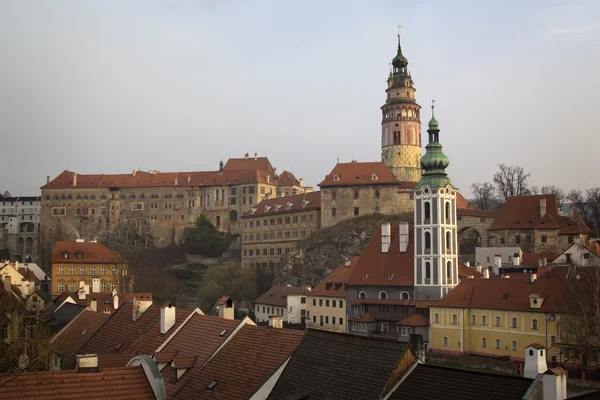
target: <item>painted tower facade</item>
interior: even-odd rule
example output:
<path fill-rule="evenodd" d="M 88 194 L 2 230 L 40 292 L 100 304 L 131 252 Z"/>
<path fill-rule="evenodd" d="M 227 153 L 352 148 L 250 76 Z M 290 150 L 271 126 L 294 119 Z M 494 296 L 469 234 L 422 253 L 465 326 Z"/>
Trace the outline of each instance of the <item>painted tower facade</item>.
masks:
<path fill-rule="evenodd" d="M 398 43 L 397 54 L 392 61 L 392 66 L 387 82 L 387 96 L 386 103 L 381 107 L 382 113 L 382 160 L 398 180 L 404 182 L 418 182 L 421 177 L 421 172 L 420 160 L 422 155 L 421 140 L 420 107 L 416 102 L 413 81 L 408 68 L 408 62 L 402 53 L 400 38 L 398 34 Z"/>
<path fill-rule="evenodd" d="M 428 143 L 426 147 L 426 153 L 421 160 L 423 175 L 415 188 L 414 233 L 415 243 L 414 266 L 415 270 L 414 275 L 415 299 L 422 300 L 437 300 L 441 298 L 458 284 L 458 254 L 456 200 L 457 188 L 453 186 L 445 171 L 450 162 L 447 157 L 442 151 L 442 146 L 439 141 L 439 124 L 433 114 L 432 105 L 432 117 L 429 123 L 428 136 Z"/>

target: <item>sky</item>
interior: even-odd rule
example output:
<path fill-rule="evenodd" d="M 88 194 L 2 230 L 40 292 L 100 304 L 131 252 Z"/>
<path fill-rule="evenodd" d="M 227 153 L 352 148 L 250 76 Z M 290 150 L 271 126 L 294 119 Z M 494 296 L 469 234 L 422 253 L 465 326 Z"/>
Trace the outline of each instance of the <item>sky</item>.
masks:
<path fill-rule="evenodd" d="M 397 27 L 400 23 L 403 53 L 408 58 L 418 102 L 422 107 L 423 143 L 433 97 L 441 130 L 440 139 L 450 160 L 449 177 L 468 196 L 472 182 L 491 181 L 499 163 L 519 165 L 531 173 L 531 183 L 539 186 L 553 184 L 568 190 L 595 186 L 600 133 L 593 122 L 600 105 L 600 2 L 595 0 L 541 1 L 329 1 L 139 0 L 56 1 L 3 0 L 0 4 L 0 149 L 3 162 L 0 189 L 16 195 L 38 195 L 40 186 L 66 169 L 80 173 L 127 173 L 133 170 L 188 171 L 217 170 L 220 158 L 243 157 L 244 153 L 267 155 L 278 171 L 289 170 L 315 187 L 334 166 L 339 153 L 340 162 L 381 160 L 381 114 L 389 65 L 396 52 Z"/>

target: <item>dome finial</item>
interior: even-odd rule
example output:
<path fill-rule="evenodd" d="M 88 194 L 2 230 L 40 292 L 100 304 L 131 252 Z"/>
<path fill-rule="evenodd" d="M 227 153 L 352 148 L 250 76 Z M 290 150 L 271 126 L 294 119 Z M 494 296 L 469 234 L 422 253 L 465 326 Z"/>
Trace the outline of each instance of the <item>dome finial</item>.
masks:
<path fill-rule="evenodd" d="M 435 101 L 436 100 L 432 99 L 432 103 L 431 107 L 432 111 L 432 116 L 430 121 L 429 122 L 429 129 L 428 131 L 432 130 L 433 131 L 439 131 L 439 123 L 436 119 L 434 113 L 435 105 Z"/>
<path fill-rule="evenodd" d="M 431 107 L 432 111 L 432 118 L 436 117 L 434 116 L 434 112 L 435 104 L 434 106 L 435 100 L 436 99 L 432 99 L 432 103 Z"/>
<path fill-rule="evenodd" d="M 398 27 L 398 31 L 397 35 L 398 39 L 398 50 L 402 49 L 401 48 L 400 37 L 400 29 L 403 28 L 403 25 L 399 24 Z"/>

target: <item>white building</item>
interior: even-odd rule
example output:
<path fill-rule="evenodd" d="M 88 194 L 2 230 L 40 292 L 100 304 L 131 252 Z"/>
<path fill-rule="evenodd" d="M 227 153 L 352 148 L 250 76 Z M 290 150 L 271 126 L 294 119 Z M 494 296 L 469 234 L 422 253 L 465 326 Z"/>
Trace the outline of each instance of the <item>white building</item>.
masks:
<path fill-rule="evenodd" d="M 40 219 L 41 197 L 3 197 L 0 197 L 0 250 L 8 249 L 10 260 L 30 262 L 36 262 L 38 258 L 38 252 L 40 225 Z"/>
<path fill-rule="evenodd" d="M 584 243 L 581 239 L 568 248 L 555 259 L 551 264 L 570 264 L 583 267 L 600 266 L 600 243 L 596 242 L 592 242 Z"/>
<path fill-rule="evenodd" d="M 283 321 L 292 324 L 298 324 L 303 323 L 306 316 L 306 295 L 311 290 L 308 288 L 301 288 L 288 285 L 275 285 L 270 289 L 254 301 L 254 310 L 256 318 L 256 322 L 268 322 L 271 317 L 281 317 Z"/>

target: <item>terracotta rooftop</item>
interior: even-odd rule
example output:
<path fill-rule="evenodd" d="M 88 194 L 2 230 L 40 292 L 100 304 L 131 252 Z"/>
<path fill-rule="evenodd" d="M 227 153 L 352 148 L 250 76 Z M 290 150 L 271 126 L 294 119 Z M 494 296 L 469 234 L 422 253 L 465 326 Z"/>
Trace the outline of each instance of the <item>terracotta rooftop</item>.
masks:
<path fill-rule="evenodd" d="M 566 234 L 589 233 L 590 231 L 580 218 L 573 218 L 559 215 L 557 203 L 555 195 L 533 195 L 529 196 L 513 196 L 508 198 L 489 229 L 493 230 L 516 229 L 560 229 L 559 234 Z M 546 212 L 542 217 L 540 214 L 540 203 L 543 199 L 546 203 Z"/>
<path fill-rule="evenodd" d="M 556 258 L 556 254 L 552 252 L 535 253 L 531 252 L 524 252 L 521 259 L 520 266 L 526 267 L 533 266 L 539 266 L 540 259 L 546 259 L 546 262 L 549 263 Z"/>
<path fill-rule="evenodd" d="M 282 173 L 277 176 L 276 181 L 278 186 L 299 186 L 300 184 L 299 180 L 295 177 L 293 173 L 287 171 L 283 171 Z"/>
<path fill-rule="evenodd" d="M 475 372 L 425 364 L 419 364 L 408 375 L 391 395 L 389 400 L 411 399 L 434 400 L 452 400 L 456 399 L 473 400 L 478 400 L 482 399 L 493 400 L 522 399 L 532 384 L 534 380 L 520 377 L 481 372 Z"/>
<path fill-rule="evenodd" d="M 469 278 L 467 277 L 471 276 L 474 278 L 482 278 L 483 274 L 473 267 L 469 266 L 468 268 L 462 261 L 459 260 L 458 270 L 459 278 Z"/>
<path fill-rule="evenodd" d="M 408 246 L 405 252 L 400 252 L 399 233 L 399 226 L 391 226 L 391 245 L 388 253 L 382 253 L 381 248 L 381 227 L 373 234 L 362 255 L 360 255 L 355 267 L 347 282 L 348 286 L 412 286 L 414 275 L 414 251 L 413 228 L 412 224 L 408 224 Z"/>
<path fill-rule="evenodd" d="M 469 216 L 483 218 L 494 218 L 498 215 L 496 212 L 490 211 L 484 211 L 475 209 L 467 208 L 457 208 L 457 216 Z"/>
<path fill-rule="evenodd" d="M 155 396 L 142 366 L 100 370 L 99 372 L 81 373 L 71 370 L 43 372 L 25 372 L 18 374 L 0 375 L 0 398 L 5 399 L 65 400 L 70 399 L 103 400 L 107 398 L 115 400 L 154 400 Z"/>
<path fill-rule="evenodd" d="M 283 307 L 287 306 L 287 296 L 294 294 L 310 294 L 310 290 L 306 288 L 301 287 L 297 287 L 285 285 L 274 285 L 266 292 L 262 295 L 257 298 L 254 302 L 256 304 L 262 304 Z"/>
<path fill-rule="evenodd" d="M 469 209 L 476 210 L 474 206 L 459 192 L 456 192 L 456 206 L 457 210 L 460 209 Z"/>
<path fill-rule="evenodd" d="M 308 295 L 313 296 L 318 296 L 339 297 L 346 298 L 347 292 L 346 283 L 358 261 L 358 257 L 352 257 L 348 266 L 344 265 L 340 265 L 330 273 L 317 285 L 311 291 Z"/>
<path fill-rule="evenodd" d="M 69 358 L 74 356 L 77 352 L 94 333 L 101 327 L 104 322 L 108 319 L 109 315 L 88 310 L 84 310 L 67 326 L 56 335 L 52 342 L 53 350 L 60 355 Z"/>
<path fill-rule="evenodd" d="M 560 312 L 566 310 L 569 296 L 569 290 L 568 283 L 563 279 L 546 278 L 548 279 L 537 279 L 533 282 L 523 279 L 467 279 L 462 281 L 450 292 L 435 304 L 434 307 L 457 308 L 468 308 L 510 310 L 528 312 Z M 540 308 L 531 308 L 529 295 L 536 294 L 544 298 Z"/>
<path fill-rule="evenodd" d="M 182 362 L 184 358 L 188 361 L 192 360 L 190 367 L 179 367 L 182 368 L 191 368 L 175 383 L 170 382 L 170 369 L 166 367 L 162 369 L 161 373 L 164 379 L 168 397 L 172 396 L 178 388 L 183 385 L 195 370 L 194 367 L 200 367 L 205 363 L 224 342 L 239 325 L 240 321 L 226 319 L 214 316 L 208 316 L 195 312 L 181 327 L 177 333 L 161 346 L 160 351 L 155 352 L 154 356 L 157 362 L 168 363 L 174 360 L 178 360 Z"/>
<path fill-rule="evenodd" d="M 588 242 L 584 244 L 584 245 L 587 250 L 599 257 L 600 257 L 600 243 L 598 242 Z"/>
<path fill-rule="evenodd" d="M 420 314 L 415 314 L 402 320 L 396 323 L 396 325 L 403 326 L 420 327 L 425 326 L 429 326 L 429 321 L 424 317 Z"/>
<path fill-rule="evenodd" d="M 224 166 L 223 171 L 224 172 L 246 170 L 259 170 L 267 172 L 274 175 L 274 169 L 267 157 L 253 157 L 249 156 L 244 158 L 230 158 Z"/>
<path fill-rule="evenodd" d="M 309 329 L 291 358 L 268 398 L 270 400 L 303 399 L 307 400 L 320 399 L 377 399 L 384 390 L 406 351 L 410 351 L 406 343 L 364 337 Z"/>
<path fill-rule="evenodd" d="M 114 264 L 122 262 L 119 254 L 112 251 L 102 244 L 94 242 L 57 241 L 55 244 L 52 254 L 52 263 L 68 264 L 69 263 L 97 263 Z M 64 257 L 68 254 L 68 258 Z"/>
<path fill-rule="evenodd" d="M 207 364 L 196 370 L 177 392 L 174 398 L 179 399 L 215 398 L 222 399 L 248 399 L 255 393 L 266 380 L 270 378 L 292 353 L 296 349 L 305 332 L 295 330 L 277 329 L 244 325 Z M 210 382 L 216 382 L 215 386 L 209 389 Z"/>
<path fill-rule="evenodd" d="M 251 218 L 282 214 L 319 209 L 321 208 L 321 192 L 319 191 L 273 198 L 264 200 L 257 204 L 244 214 L 242 218 Z"/>
<path fill-rule="evenodd" d="M 428 308 L 436 303 L 435 301 L 413 300 L 391 299 L 356 299 L 351 305 L 359 305 L 363 304 L 374 305 L 398 305 L 414 307 L 418 309 L 424 309 Z"/>
<path fill-rule="evenodd" d="M 410 188 L 415 187 L 417 183 L 407 182 L 399 182 L 383 162 L 352 162 L 350 163 L 339 163 L 335 165 L 333 169 L 318 186 L 321 187 L 346 186 L 365 185 L 383 185 L 388 184 L 401 185 Z"/>

